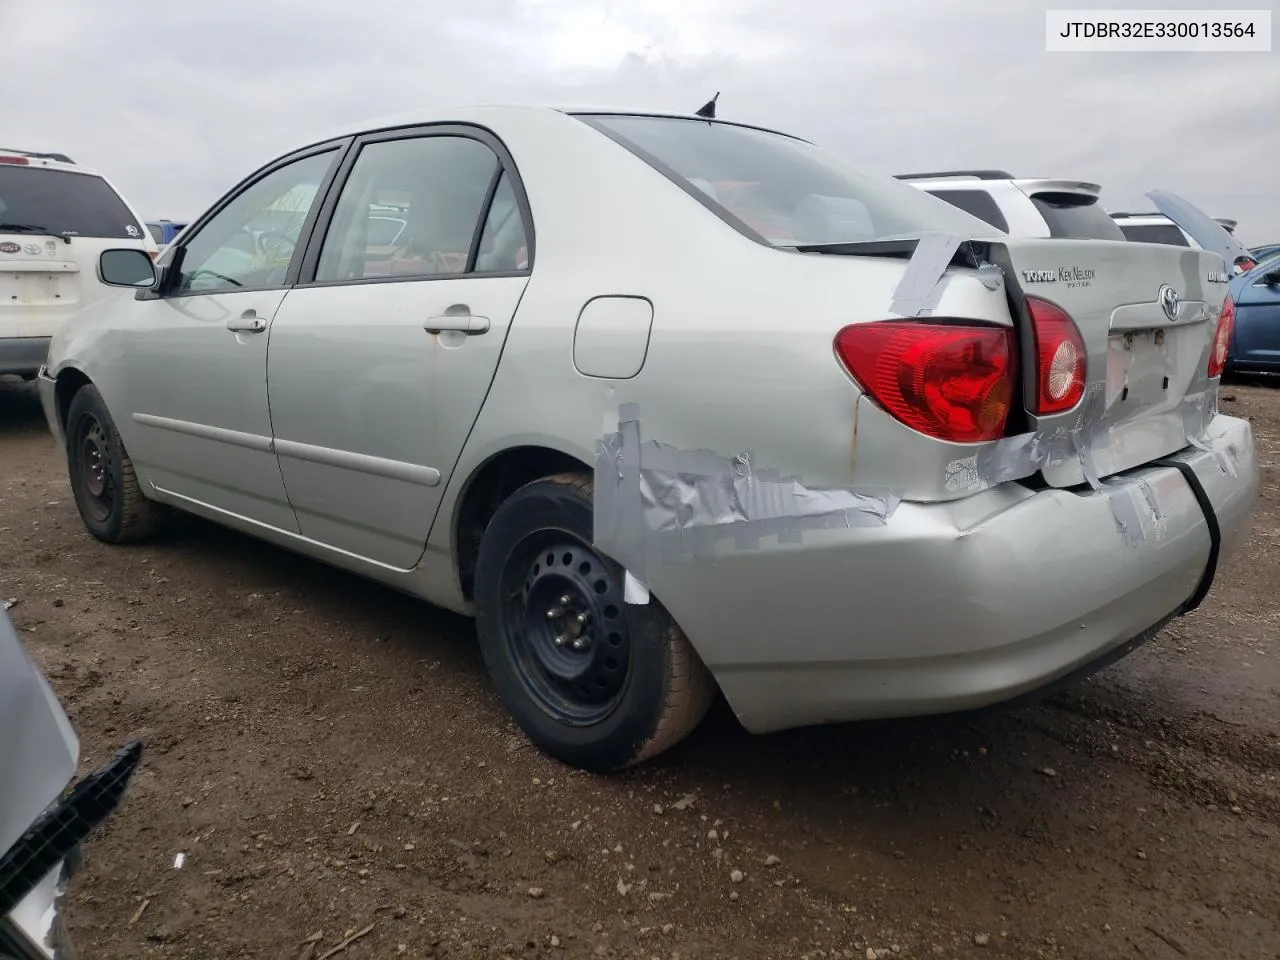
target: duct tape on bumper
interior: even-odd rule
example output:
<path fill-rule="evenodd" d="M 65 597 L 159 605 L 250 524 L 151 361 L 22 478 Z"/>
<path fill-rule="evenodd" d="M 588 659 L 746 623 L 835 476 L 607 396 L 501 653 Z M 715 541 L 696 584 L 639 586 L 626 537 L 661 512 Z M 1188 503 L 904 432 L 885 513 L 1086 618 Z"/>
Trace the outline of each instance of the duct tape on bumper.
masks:
<path fill-rule="evenodd" d="M 1001 439 L 970 456 L 950 462 L 943 483 L 948 493 L 972 494 L 1006 482 L 1027 478 L 1041 471 L 1077 459 L 1084 477 L 1093 490 L 1106 493 L 1124 545 L 1134 547 L 1150 537 L 1163 536 L 1165 518 L 1151 484 L 1138 480 L 1101 480 L 1095 461 L 1096 453 L 1108 448 L 1115 425 L 1104 402 L 1105 386 L 1097 383 L 1088 388 L 1074 426 L 1045 431 L 1031 432 Z M 1207 435 L 1208 425 L 1217 412 L 1217 390 L 1212 388 L 1183 399 L 1179 411 L 1187 444 L 1213 454 L 1223 472 L 1236 477 L 1240 454 L 1231 444 L 1212 444 Z"/>
<path fill-rule="evenodd" d="M 756 549 L 763 537 L 776 537 L 779 543 L 802 543 L 805 531 L 883 525 L 901 503 L 901 495 L 889 489 L 818 488 L 806 486 L 798 478 L 756 465 L 749 451 L 725 457 L 708 450 L 683 450 L 642 437 L 638 406 L 627 403 L 620 408 L 616 432 L 607 432 L 598 446 L 595 468 L 594 544 L 623 564 L 627 571 L 626 602 L 647 603 L 648 565 L 653 556 L 668 564 L 715 558 L 722 542 L 732 540 L 735 550 Z"/>

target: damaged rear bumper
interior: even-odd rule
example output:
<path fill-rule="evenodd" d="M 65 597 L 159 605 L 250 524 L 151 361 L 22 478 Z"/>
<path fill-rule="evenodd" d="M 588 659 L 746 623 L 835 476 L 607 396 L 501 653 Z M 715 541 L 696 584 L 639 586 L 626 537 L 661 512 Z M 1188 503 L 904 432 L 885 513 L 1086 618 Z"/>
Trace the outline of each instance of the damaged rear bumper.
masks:
<path fill-rule="evenodd" d="M 1260 481 L 1251 426 L 1241 419 L 1217 415 L 1208 426 L 1205 449 L 1190 447 L 1174 456 L 1110 479 L 1099 489 L 1033 489 L 1011 482 L 959 501 L 929 504 L 901 503 L 884 524 L 806 531 L 802 543 L 761 542 L 755 549 L 723 551 L 713 560 L 651 567 L 649 584 L 682 627 L 715 675 L 743 725 L 754 733 L 834 721 L 927 714 L 980 707 L 1023 695 L 1110 659 L 1186 608 L 1203 585 L 1212 554 L 1211 518 L 1217 522 L 1220 558 L 1228 557 L 1248 535 Z M 1210 509 L 1207 515 L 1183 470 L 1194 476 Z"/>

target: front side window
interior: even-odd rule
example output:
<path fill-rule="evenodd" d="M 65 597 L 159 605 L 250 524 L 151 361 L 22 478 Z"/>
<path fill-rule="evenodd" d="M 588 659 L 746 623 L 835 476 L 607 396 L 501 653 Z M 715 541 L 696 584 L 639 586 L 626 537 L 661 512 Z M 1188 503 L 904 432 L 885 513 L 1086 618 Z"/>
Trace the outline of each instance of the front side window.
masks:
<path fill-rule="evenodd" d="M 273 288 L 282 285 L 302 231 L 318 192 L 338 154 L 335 149 L 297 160 L 271 171 L 237 195 L 184 244 L 179 274 L 172 292 L 177 295 Z"/>
<path fill-rule="evenodd" d="M 371 142 L 363 146 L 341 193 L 323 244 L 315 278 L 316 282 L 347 282 L 378 278 L 418 278 L 466 273 L 479 222 L 500 160 L 488 146 L 470 137 L 440 135 Z"/>
<path fill-rule="evenodd" d="M 23 165 L 0 165 L 0 233 L 14 232 L 63 236 L 140 240 L 144 230 L 120 197 L 101 176 Z"/>
<path fill-rule="evenodd" d="M 943 232 L 973 238 L 995 238 L 1002 235 L 986 223 L 954 207 L 942 204 L 914 187 L 889 178 L 862 174 L 834 153 L 784 135 L 726 123 L 667 117 L 619 115 L 579 115 L 580 119 L 601 130 L 684 187 L 705 196 L 711 208 L 730 223 L 772 245 L 781 246 L 920 238 L 924 233 Z"/>

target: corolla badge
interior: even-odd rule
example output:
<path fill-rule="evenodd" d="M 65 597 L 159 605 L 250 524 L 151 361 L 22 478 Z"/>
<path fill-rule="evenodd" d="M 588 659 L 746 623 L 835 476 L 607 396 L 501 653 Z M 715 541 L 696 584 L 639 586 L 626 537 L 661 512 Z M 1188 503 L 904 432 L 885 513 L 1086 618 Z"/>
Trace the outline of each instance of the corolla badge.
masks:
<path fill-rule="evenodd" d="M 1160 287 L 1158 295 L 1158 300 L 1163 311 L 1166 316 L 1171 322 L 1177 320 L 1179 309 L 1179 297 L 1177 293 L 1171 286 L 1165 284 Z"/>
<path fill-rule="evenodd" d="M 21 249 L 19 244 L 9 241 L 0 242 L 0 253 L 11 254 L 18 253 Z"/>

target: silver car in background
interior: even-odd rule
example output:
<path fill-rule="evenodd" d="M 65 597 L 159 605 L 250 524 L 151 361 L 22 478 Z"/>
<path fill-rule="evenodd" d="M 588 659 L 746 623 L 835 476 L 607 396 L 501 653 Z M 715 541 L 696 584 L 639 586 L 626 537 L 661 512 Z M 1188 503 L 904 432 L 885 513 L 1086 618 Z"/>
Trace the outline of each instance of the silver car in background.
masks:
<path fill-rule="evenodd" d="M 158 263 L 123 249 L 102 254 L 100 275 L 137 295 L 79 316 L 55 340 L 39 383 L 47 418 L 67 453 L 72 488 L 87 529 L 110 544 L 149 536 L 172 509 L 189 511 L 476 617 L 482 653 L 500 698 L 535 743 L 566 762 L 604 771 L 651 758 L 697 726 L 718 688 L 748 730 L 964 709 L 1013 698 L 1114 659 L 1204 598 L 1220 560 L 1246 537 L 1260 477 L 1249 422 L 1218 413 L 1215 397 L 1230 335 L 1222 258 L 1205 251 L 1104 240 L 1015 239 L 905 183 L 861 174 L 840 158 L 790 135 L 702 117 L 487 106 L 417 114 L 368 123 L 303 146 L 252 174 L 184 232 Z M 390 207 L 406 222 L 390 238 L 382 223 Z"/>
<path fill-rule="evenodd" d="M 140 759 L 142 746 L 137 742 L 121 750 L 108 764 L 71 786 L 79 754 L 79 743 L 62 708 L 41 672 L 27 657 L 6 613 L 0 610 L 0 730 L 5 734 L 0 740 L 0 958 L 7 960 L 73 960 L 77 954 L 68 932 L 61 899 L 80 858 L 80 843 L 117 808 Z"/>

